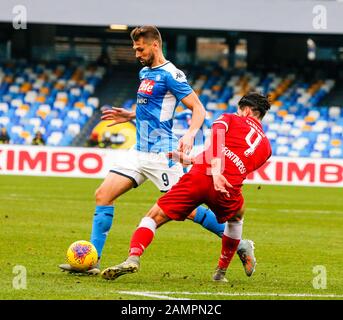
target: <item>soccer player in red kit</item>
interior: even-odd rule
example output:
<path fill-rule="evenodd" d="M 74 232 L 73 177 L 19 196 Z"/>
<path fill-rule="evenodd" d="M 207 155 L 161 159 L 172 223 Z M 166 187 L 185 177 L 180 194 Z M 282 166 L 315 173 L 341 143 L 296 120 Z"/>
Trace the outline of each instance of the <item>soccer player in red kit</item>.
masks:
<path fill-rule="evenodd" d="M 267 98 L 257 93 L 251 93 L 242 97 L 238 104 L 237 114 L 224 114 L 213 122 L 210 146 L 194 159 L 183 153 L 174 151 L 168 155 L 186 165 L 193 164 L 191 170 L 186 174 L 163 196 L 157 202 L 142 220 L 131 238 L 129 257 L 123 263 L 103 270 L 102 277 L 106 279 L 115 279 L 123 274 L 137 272 L 139 268 L 139 258 L 153 239 L 156 229 L 170 220 L 185 220 L 192 211 L 201 204 L 205 204 L 214 212 L 219 223 L 226 223 L 222 239 L 222 248 L 217 268 L 213 276 L 214 281 L 226 281 L 225 274 L 231 260 L 237 249 L 242 233 L 244 206 L 244 200 L 241 189 L 246 176 L 263 165 L 272 154 L 270 143 L 263 131 L 261 120 L 270 108 L 270 104 Z"/>

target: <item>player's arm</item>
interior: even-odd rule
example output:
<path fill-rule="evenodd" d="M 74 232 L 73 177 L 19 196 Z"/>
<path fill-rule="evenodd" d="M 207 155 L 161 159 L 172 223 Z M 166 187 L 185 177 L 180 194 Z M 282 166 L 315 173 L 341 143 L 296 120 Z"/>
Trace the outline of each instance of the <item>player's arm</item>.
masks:
<path fill-rule="evenodd" d="M 176 162 L 180 162 L 184 167 L 186 167 L 190 165 L 193 165 L 195 160 L 194 159 L 194 158 L 189 155 L 179 151 L 173 150 L 175 151 L 168 152 L 167 155 L 168 158 L 171 159 Z"/>
<path fill-rule="evenodd" d="M 211 168 L 210 168 L 214 186 L 215 190 L 223 193 L 229 197 L 230 195 L 226 187 L 233 187 L 227 180 L 222 173 L 224 170 L 224 162 L 223 155 L 221 151 L 223 145 L 225 145 L 225 133 L 228 128 L 228 124 L 223 121 L 214 122 L 211 132 L 211 137 L 212 157 L 210 162 Z"/>
<path fill-rule="evenodd" d="M 194 91 L 181 100 L 184 105 L 189 109 L 192 110 L 192 115 L 191 122 L 190 126 L 184 135 L 179 142 L 179 151 L 189 153 L 193 147 L 195 137 L 198 131 L 201 127 L 204 121 L 206 114 L 205 108 Z"/>
<path fill-rule="evenodd" d="M 223 193 L 229 197 L 230 196 L 229 191 L 225 188 L 229 187 L 233 187 L 227 180 L 221 172 L 222 172 L 222 159 L 220 158 L 215 158 L 211 159 L 211 173 L 213 180 L 214 189 L 219 192 Z"/>
<path fill-rule="evenodd" d="M 110 127 L 114 125 L 127 122 L 136 118 L 136 112 L 134 111 L 130 111 L 123 108 L 112 107 L 111 109 L 107 109 L 103 111 L 102 112 L 101 120 L 112 120 L 113 122 L 106 126 Z"/>

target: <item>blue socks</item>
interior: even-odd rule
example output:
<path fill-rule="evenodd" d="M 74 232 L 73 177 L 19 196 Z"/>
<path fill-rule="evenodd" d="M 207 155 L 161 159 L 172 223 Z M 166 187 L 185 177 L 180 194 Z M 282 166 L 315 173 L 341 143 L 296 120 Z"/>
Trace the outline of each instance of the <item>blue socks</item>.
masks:
<path fill-rule="evenodd" d="M 114 213 L 114 206 L 96 206 L 95 212 L 94 214 L 93 223 L 90 242 L 96 247 L 98 253 L 98 257 L 100 258 L 107 236 L 112 224 Z"/>
<path fill-rule="evenodd" d="M 90 242 L 93 243 L 97 250 L 99 258 L 101 257 L 104 245 L 107 238 L 108 233 L 112 225 L 114 214 L 114 206 L 96 206 L 95 212 L 94 214 L 93 223 Z M 224 231 L 225 224 L 219 224 L 216 219 L 215 214 L 211 210 L 206 208 L 200 205 L 196 210 L 196 214 L 193 221 L 201 225 L 206 229 L 210 231 L 221 238 Z"/>
<path fill-rule="evenodd" d="M 199 206 L 196 210 L 196 214 L 193 221 L 201 225 L 206 229 L 212 232 L 221 238 L 224 231 L 225 225 L 225 223 L 222 224 L 218 223 L 218 222 L 215 215 L 211 210 L 206 208 L 202 206 Z"/>

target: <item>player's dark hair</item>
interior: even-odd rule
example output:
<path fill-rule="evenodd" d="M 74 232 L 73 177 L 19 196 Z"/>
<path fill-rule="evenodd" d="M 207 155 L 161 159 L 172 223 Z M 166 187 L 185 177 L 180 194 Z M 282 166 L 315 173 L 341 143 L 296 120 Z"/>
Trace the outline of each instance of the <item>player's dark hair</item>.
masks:
<path fill-rule="evenodd" d="M 141 38 L 143 38 L 145 40 L 154 40 L 158 41 L 159 44 L 162 48 L 162 38 L 160 33 L 158 29 L 154 26 L 140 26 L 142 27 L 137 27 L 131 31 L 130 36 L 133 41 L 137 41 Z"/>
<path fill-rule="evenodd" d="M 251 109 L 255 114 L 258 113 L 258 118 L 262 119 L 271 106 L 267 96 L 254 92 L 252 92 L 243 96 L 238 103 L 238 104 L 241 109 L 247 106 L 251 108 Z"/>

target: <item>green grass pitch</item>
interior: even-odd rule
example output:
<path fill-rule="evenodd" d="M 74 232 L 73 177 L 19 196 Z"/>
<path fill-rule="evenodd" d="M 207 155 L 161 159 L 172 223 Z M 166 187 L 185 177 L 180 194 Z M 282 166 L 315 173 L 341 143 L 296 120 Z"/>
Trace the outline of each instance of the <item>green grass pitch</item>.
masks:
<path fill-rule="evenodd" d="M 228 271 L 228 283 L 212 283 L 211 277 L 219 256 L 221 243 L 219 238 L 190 221 L 169 223 L 157 231 L 155 239 L 141 259 L 141 270 L 136 274 L 124 276 L 114 281 L 107 281 L 99 277 L 78 276 L 60 272 L 57 265 L 64 262 L 67 247 L 74 241 L 84 239 L 89 241 L 94 207 L 94 191 L 102 180 L 41 177 L 0 176 L 0 299 L 32 299 L 36 300 L 59 299 L 112 299 L 116 300 L 176 298 L 220 300 L 225 299 L 343 299 L 343 203 L 343 191 L 339 188 L 268 186 L 246 185 L 243 190 L 246 201 L 246 212 L 243 237 L 255 240 L 257 263 L 256 271 L 251 278 L 246 277 L 239 259 L 236 255 Z M 150 182 L 123 195 L 116 203 L 115 219 L 103 253 L 101 268 L 119 263 L 126 258 L 131 234 L 142 217 L 160 195 Z M 18 278 L 24 274 L 22 270 L 26 270 L 26 283 L 21 281 L 18 288 Z"/>

